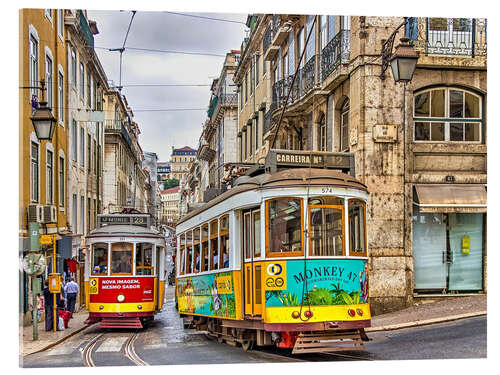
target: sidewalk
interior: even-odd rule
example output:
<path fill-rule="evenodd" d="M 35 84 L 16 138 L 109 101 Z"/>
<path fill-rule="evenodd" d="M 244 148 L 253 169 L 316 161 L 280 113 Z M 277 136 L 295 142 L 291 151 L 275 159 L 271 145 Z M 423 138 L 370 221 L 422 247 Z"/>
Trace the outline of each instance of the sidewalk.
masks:
<path fill-rule="evenodd" d="M 419 301 L 417 300 L 415 306 L 405 309 L 372 317 L 372 326 L 364 331 L 369 332 L 384 331 L 412 327 L 444 322 L 464 318 L 483 315 L 486 315 L 487 295 L 475 295 L 477 296 L 457 297 L 445 297 L 435 303 L 430 299 Z"/>
<path fill-rule="evenodd" d="M 384 331 L 418 326 L 455 320 L 475 316 L 486 315 L 486 307 L 487 295 L 478 295 L 474 296 L 451 298 L 444 298 L 438 302 L 426 301 L 418 301 L 415 306 L 406 309 L 391 313 L 384 314 L 372 317 L 372 326 L 365 331 L 368 332 Z M 32 326 L 22 327 L 22 334 L 20 352 L 21 356 L 34 353 L 51 347 L 79 332 L 87 327 L 84 322 L 88 316 L 88 312 L 83 308 L 77 313 L 73 313 L 73 318 L 69 322 L 69 328 L 62 331 L 52 332 L 54 331 L 46 332 L 44 328 L 44 321 L 39 323 L 38 327 L 39 341 L 33 341 L 33 331 Z"/>
<path fill-rule="evenodd" d="M 20 356 L 24 356 L 30 354 L 46 349 L 59 343 L 88 327 L 84 323 L 88 316 L 88 312 L 83 307 L 79 311 L 74 313 L 72 319 L 69 320 L 69 327 L 62 331 L 45 331 L 45 321 L 41 320 L 38 324 L 38 340 L 33 342 L 33 329 L 32 325 L 23 327 L 20 327 L 20 336 L 23 335 L 20 338 Z"/>

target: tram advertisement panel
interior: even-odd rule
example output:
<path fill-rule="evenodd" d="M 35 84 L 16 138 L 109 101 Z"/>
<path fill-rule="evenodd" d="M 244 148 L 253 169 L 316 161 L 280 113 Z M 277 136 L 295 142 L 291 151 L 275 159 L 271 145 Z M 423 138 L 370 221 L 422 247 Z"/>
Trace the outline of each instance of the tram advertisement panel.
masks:
<path fill-rule="evenodd" d="M 328 260 L 307 260 L 305 265 L 303 260 L 266 262 L 264 275 L 265 303 L 266 307 L 300 306 L 304 294 L 305 303 L 313 305 L 340 305 L 363 304 L 368 303 L 368 292 L 367 261 L 351 259 L 339 260 Z M 303 284 L 307 282 L 305 290 Z"/>
<path fill-rule="evenodd" d="M 115 277 L 111 278 L 101 277 L 99 278 L 90 278 L 89 283 L 90 287 L 89 291 L 90 297 L 90 302 L 111 303 L 116 303 L 118 294 L 123 294 L 125 297 L 127 302 L 154 302 L 154 277 L 125 277 L 121 278 Z"/>
<path fill-rule="evenodd" d="M 186 313 L 229 318 L 236 318 L 236 314 L 235 291 L 233 279 L 233 272 L 222 272 L 224 273 L 202 275 L 193 277 L 179 278 L 177 282 L 178 294 L 178 307 L 180 313 Z"/>

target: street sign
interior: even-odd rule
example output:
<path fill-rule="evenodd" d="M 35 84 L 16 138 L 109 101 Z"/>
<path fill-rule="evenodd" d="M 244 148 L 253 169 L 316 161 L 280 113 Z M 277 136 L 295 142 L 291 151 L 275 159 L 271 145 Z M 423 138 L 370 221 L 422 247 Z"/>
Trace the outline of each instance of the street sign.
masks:
<path fill-rule="evenodd" d="M 51 245 L 53 242 L 53 235 L 41 235 L 40 238 L 40 244 L 45 245 Z"/>

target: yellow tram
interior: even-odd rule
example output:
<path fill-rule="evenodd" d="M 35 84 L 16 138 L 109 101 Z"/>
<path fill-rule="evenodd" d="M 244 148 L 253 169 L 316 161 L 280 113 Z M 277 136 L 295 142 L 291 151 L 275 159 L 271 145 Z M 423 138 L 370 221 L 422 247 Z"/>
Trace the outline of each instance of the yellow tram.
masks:
<path fill-rule="evenodd" d="M 266 173 L 242 177 L 232 188 L 181 219 L 177 226 L 176 289 L 178 312 L 196 328 L 205 330 L 220 340 L 239 342 L 246 349 L 254 346 L 276 345 L 282 348 L 292 348 L 295 353 L 364 349 L 363 341 L 367 339 L 363 329 L 370 326 L 371 316 L 368 301 L 366 214 L 367 191 L 366 186 L 349 175 L 333 169 L 325 169 L 331 164 L 342 164 L 348 171 L 353 167 L 352 158 L 346 162 L 340 154 L 293 152 L 271 150 Z M 289 168 L 303 161 L 309 168 Z"/>
<path fill-rule="evenodd" d="M 163 304 L 165 285 L 165 240 L 162 234 L 151 227 L 151 218 L 150 214 L 130 213 L 98 215 L 98 227 L 86 236 L 86 242 L 89 246 L 91 252 L 86 256 L 85 271 L 85 286 L 86 306 L 89 313 L 87 323 L 100 322 L 99 328 L 142 328 L 144 323 L 153 319 L 155 314 L 161 310 Z"/>

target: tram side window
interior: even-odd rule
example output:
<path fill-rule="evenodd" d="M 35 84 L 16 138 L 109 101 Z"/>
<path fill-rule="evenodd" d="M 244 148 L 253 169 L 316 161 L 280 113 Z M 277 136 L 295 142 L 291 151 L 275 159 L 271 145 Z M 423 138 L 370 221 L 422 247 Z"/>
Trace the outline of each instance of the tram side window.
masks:
<path fill-rule="evenodd" d="M 210 223 L 210 261 L 211 259 L 210 266 L 210 270 L 217 270 L 219 265 L 218 258 L 218 245 L 219 241 L 218 232 L 218 220 L 216 219 Z"/>
<path fill-rule="evenodd" d="M 266 202 L 267 249 L 270 254 L 287 253 L 302 253 L 302 199 L 285 198 L 287 199 L 274 199 Z"/>
<path fill-rule="evenodd" d="M 132 255 L 133 243 L 115 243 L 111 245 L 111 250 L 112 274 L 132 274 Z"/>
<path fill-rule="evenodd" d="M 150 243 L 137 243 L 136 246 L 136 275 L 153 275 L 154 273 L 153 265 L 152 261 L 153 253 L 153 245 Z"/>
<path fill-rule="evenodd" d="M 192 265 L 192 257 L 193 235 L 192 231 L 188 231 L 187 233 L 186 231 L 186 246 L 185 267 L 185 273 L 188 274 L 193 272 Z"/>
<path fill-rule="evenodd" d="M 107 275 L 108 253 L 108 243 L 95 243 L 92 247 L 92 253 L 93 255 L 92 259 L 93 263 L 92 264 L 92 275 Z"/>
<path fill-rule="evenodd" d="M 366 256 L 366 234 L 365 230 L 366 222 L 365 217 L 366 207 L 364 202 L 357 200 L 349 200 L 349 249 L 351 255 Z"/>
<path fill-rule="evenodd" d="M 180 248 L 179 255 L 179 275 L 181 275 L 185 274 L 185 259 L 184 261 L 185 253 L 185 244 L 186 246 L 185 239 L 185 234 L 181 234 L 179 237 L 179 250 Z"/>
<path fill-rule="evenodd" d="M 310 205 L 310 256 L 342 256 L 344 244 L 343 237 L 343 206 L 326 206 Z"/>
<path fill-rule="evenodd" d="M 229 268 L 229 250 L 230 252 L 229 243 L 229 216 L 226 215 L 220 219 L 220 245 L 219 262 L 222 266 L 219 268 Z"/>
<path fill-rule="evenodd" d="M 202 226 L 201 237 L 201 268 L 200 272 L 204 272 L 208 270 L 208 263 L 209 259 L 208 248 L 208 224 L 206 224 Z"/>
<path fill-rule="evenodd" d="M 193 231 L 194 235 L 193 240 L 194 260 L 194 272 L 196 273 L 200 272 L 201 268 L 200 246 L 200 228 L 197 228 Z"/>

